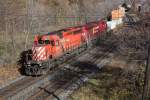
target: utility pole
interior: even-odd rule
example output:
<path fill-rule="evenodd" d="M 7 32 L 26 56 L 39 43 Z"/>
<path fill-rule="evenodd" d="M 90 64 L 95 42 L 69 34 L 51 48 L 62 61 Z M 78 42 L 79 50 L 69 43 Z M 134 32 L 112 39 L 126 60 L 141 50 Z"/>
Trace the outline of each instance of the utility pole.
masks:
<path fill-rule="evenodd" d="M 148 55 L 146 63 L 146 68 L 144 81 L 143 92 L 142 96 L 142 100 L 148 100 L 149 96 L 149 86 L 150 82 L 149 84 L 150 75 L 149 77 L 150 73 L 150 43 L 149 41 L 148 51 Z"/>

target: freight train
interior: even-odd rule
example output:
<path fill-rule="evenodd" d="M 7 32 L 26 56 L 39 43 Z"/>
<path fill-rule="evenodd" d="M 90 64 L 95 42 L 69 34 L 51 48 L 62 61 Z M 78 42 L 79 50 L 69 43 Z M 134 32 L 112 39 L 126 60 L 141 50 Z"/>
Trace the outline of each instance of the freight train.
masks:
<path fill-rule="evenodd" d="M 34 39 L 34 43 L 32 48 L 32 52 L 26 56 L 26 60 L 24 64 L 24 69 L 26 74 L 29 75 L 41 75 L 45 74 L 50 70 L 56 66 L 58 64 L 65 61 L 71 55 L 76 54 L 74 55 L 78 54 L 86 49 L 91 47 L 93 42 L 94 41 L 99 38 L 101 34 L 105 32 L 107 29 L 107 23 L 105 20 L 101 20 L 96 22 L 91 22 L 81 26 L 73 27 L 66 28 L 58 31 L 52 32 L 42 35 L 36 35 Z"/>

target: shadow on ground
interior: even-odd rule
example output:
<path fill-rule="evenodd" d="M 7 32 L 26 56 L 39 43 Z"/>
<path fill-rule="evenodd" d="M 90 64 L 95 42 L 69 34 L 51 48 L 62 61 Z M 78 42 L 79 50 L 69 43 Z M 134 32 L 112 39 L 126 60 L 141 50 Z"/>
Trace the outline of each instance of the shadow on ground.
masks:
<path fill-rule="evenodd" d="M 96 66 L 98 65 L 91 63 L 93 62 L 87 61 L 77 61 L 74 63 L 70 65 L 74 67 L 75 67 L 79 69 L 80 69 L 81 72 L 85 72 L 83 71 L 88 72 L 97 72 L 101 70 Z"/>

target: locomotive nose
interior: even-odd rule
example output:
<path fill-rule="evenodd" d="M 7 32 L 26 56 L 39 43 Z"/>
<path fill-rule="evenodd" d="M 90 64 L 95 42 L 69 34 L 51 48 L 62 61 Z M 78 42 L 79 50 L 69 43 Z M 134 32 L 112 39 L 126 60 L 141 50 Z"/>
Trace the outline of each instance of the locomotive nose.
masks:
<path fill-rule="evenodd" d="M 41 47 L 36 46 L 38 47 L 33 47 L 32 50 L 33 54 L 32 59 L 35 61 L 43 61 L 47 59 L 46 54 L 46 47 L 43 46 Z"/>

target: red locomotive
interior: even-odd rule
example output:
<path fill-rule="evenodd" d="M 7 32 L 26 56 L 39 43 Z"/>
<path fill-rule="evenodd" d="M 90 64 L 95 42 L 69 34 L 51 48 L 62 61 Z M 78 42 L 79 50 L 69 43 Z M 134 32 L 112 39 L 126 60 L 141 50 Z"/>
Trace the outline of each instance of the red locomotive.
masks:
<path fill-rule="evenodd" d="M 65 58 L 69 55 L 70 55 L 81 52 L 81 50 L 85 50 L 87 47 L 91 46 L 91 42 L 99 37 L 101 33 L 102 33 L 107 30 L 107 25 L 105 21 L 104 20 L 100 20 L 102 21 L 88 23 L 85 25 L 76 27 L 72 27 L 68 28 L 53 32 L 47 33 L 49 34 L 39 35 L 35 36 L 34 43 L 34 44 L 32 48 L 31 60 L 27 59 L 25 65 L 25 73 L 28 75 L 40 75 L 45 74 L 60 61 L 64 61 Z"/>

